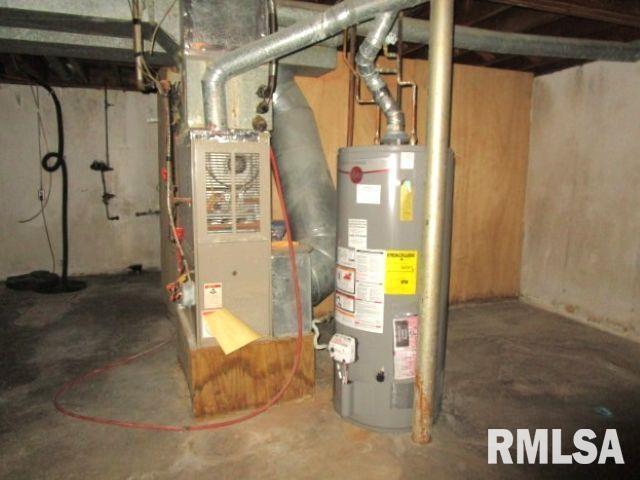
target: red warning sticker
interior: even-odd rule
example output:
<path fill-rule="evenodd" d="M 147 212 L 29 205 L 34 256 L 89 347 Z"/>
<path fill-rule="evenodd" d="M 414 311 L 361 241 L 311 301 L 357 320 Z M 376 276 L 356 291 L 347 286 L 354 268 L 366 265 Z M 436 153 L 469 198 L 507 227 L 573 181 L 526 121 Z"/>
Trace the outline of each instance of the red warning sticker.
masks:
<path fill-rule="evenodd" d="M 338 265 L 336 268 L 336 288 L 346 293 L 355 294 L 355 279 L 356 273 L 355 269 Z"/>

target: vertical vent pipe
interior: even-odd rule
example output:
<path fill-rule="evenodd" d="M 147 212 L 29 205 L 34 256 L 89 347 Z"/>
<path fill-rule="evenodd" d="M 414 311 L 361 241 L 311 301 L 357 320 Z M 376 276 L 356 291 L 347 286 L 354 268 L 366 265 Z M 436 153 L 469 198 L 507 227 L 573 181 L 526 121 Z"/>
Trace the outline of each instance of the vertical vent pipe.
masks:
<path fill-rule="evenodd" d="M 370 91 L 374 100 L 385 116 L 387 121 L 387 129 L 382 138 L 382 144 L 405 144 L 409 142 L 409 138 L 405 130 L 405 120 L 404 115 L 397 102 L 391 95 L 386 83 L 376 68 L 375 61 L 383 45 L 385 39 L 392 28 L 398 14 L 397 10 L 383 13 L 377 16 L 369 33 L 360 47 L 356 58 L 356 62 L 360 76 Z"/>

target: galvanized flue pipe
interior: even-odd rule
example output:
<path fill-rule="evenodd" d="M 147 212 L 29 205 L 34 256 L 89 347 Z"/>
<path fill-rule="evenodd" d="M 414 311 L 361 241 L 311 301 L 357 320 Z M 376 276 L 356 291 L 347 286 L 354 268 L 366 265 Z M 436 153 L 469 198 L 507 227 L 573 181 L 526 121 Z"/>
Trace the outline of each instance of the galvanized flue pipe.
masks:
<path fill-rule="evenodd" d="M 282 29 L 273 34 L 245 45 L 225 55 L 217 61 L 209 65 L 202 80 L 205 119 L 207 127 L 214 130 L 223 130 L 227 128 L 226 94 L 225 89 L 226 82 L 231 78 L 263 64 L 324 40 L 342 31 L 346 28 L 372 18 L 380 12 L 408 8 L 424 2 L 424 0 L 346 0 L 315 15 L 307 20 Z"/>
<path fill-rule="evenodd" d="M 405 144 L 409 142 L 409 137 L 405 130 L 405 122 L 404 113 L 390 93 L 387 84 L 377 69 L 375 63 L 377 57 L 382 47 L 386 37 L 392 28 L 399 11 L 389 11 L 376 16 L 374 23 L 374 27 L 367 36 L 360 47 L 356 58 L 356 62 L 359 74 L 371 93 L 374 100 L 387 120 L 386 132 L 382 137 L 382 144 Z"/>

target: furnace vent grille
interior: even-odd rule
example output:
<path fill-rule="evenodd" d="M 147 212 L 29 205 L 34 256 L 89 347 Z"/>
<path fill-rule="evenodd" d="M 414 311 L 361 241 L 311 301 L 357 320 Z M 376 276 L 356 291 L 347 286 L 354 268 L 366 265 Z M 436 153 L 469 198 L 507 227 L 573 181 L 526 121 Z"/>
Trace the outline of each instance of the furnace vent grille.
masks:
<path fill-rule="evenodd" d="M 208 234 L 233 233 L 240 232 L 244 233 L 259 232 L 261 216 L 260 207 L 260 157 L 258 153 L 225 153 L 205 152 L 207 223 L 207 230 Z"/>

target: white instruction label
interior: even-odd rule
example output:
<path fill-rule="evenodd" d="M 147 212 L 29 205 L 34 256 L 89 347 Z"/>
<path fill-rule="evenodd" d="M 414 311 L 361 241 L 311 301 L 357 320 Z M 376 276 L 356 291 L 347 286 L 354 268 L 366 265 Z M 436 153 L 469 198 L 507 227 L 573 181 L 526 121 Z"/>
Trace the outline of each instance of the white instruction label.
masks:
<path fill-rule="evenodd" d="M 357 184 L 356 189 L 356 204 L 371 204 L 378 205 L 382 202 L 380 200 L 381 196 L 381 185 L 371 184 Z"/>
<path fill-rule="evenodd" d="M 222 293 L 222 283 L 220 282 L 218 283 L 205 283 L 203 286 L 203 301 L 204 309 L 208 310 L 211 309 L 217 309 L 223 307 Z"/>
<path fill-rule="evenodd" d="M 383 333 L 384 321 L 384 289 L 386 254 L 385 250 L 357 250 L 356 255 L 356 290 L 355 315 L 353 328 L 375 333 Z"/>
<path fill-rule="evenodd" d="M 382 303 L 384 302 L 384 289 L 382 284 L 373 283 L 365 282 L 358 281 L 356 285 L 356 297 L 360 300 L 369 302 Z"/>
<path fill-rule="evenodd" d="M 336 267 L 336 288 L 346 293 L 353 294 L 355 293 L 355 281 L 356 273 L 355 269 L 338 265 Z"/>
<path fill-rule="evenodd" d="M 384 285 L 386 262 L 386 252 L 383 250 L 358 250 L 356 253 L 356 268 L 359 282 L 366 282 Z"/>
<path fill-rule="evenodd" d="M 341 247 L 339 246 L 337 249 L 337 264 L 346 267 L 355 268 L 355 248 Z"/>
<path fill-rule="evenodd" d="M 383 333 L 384 308 L 384 304 L 356 300 L 356 313 L 353 328 L 374 333 Z"/>
<path fill-rule="evenodd" d="M 355 318 L 354 314 L 345 311 L 340 309 L 336 309 L 335 314 L 335 321 L 345 326 L 353 328 L 355 327 Z"/>
<path fill-rule="evenodd" d="M 414 152 L 401 152 L 400 163 L 400 169 L 405 170 L 413 170 L 414 168 L 414 162 L 415 156 Z"/>
<path fill-rule="evenodd" d="M 355 249 L 367 249 L 367 219 L 362 219 L 348 218 L 348 247 Z"/>

